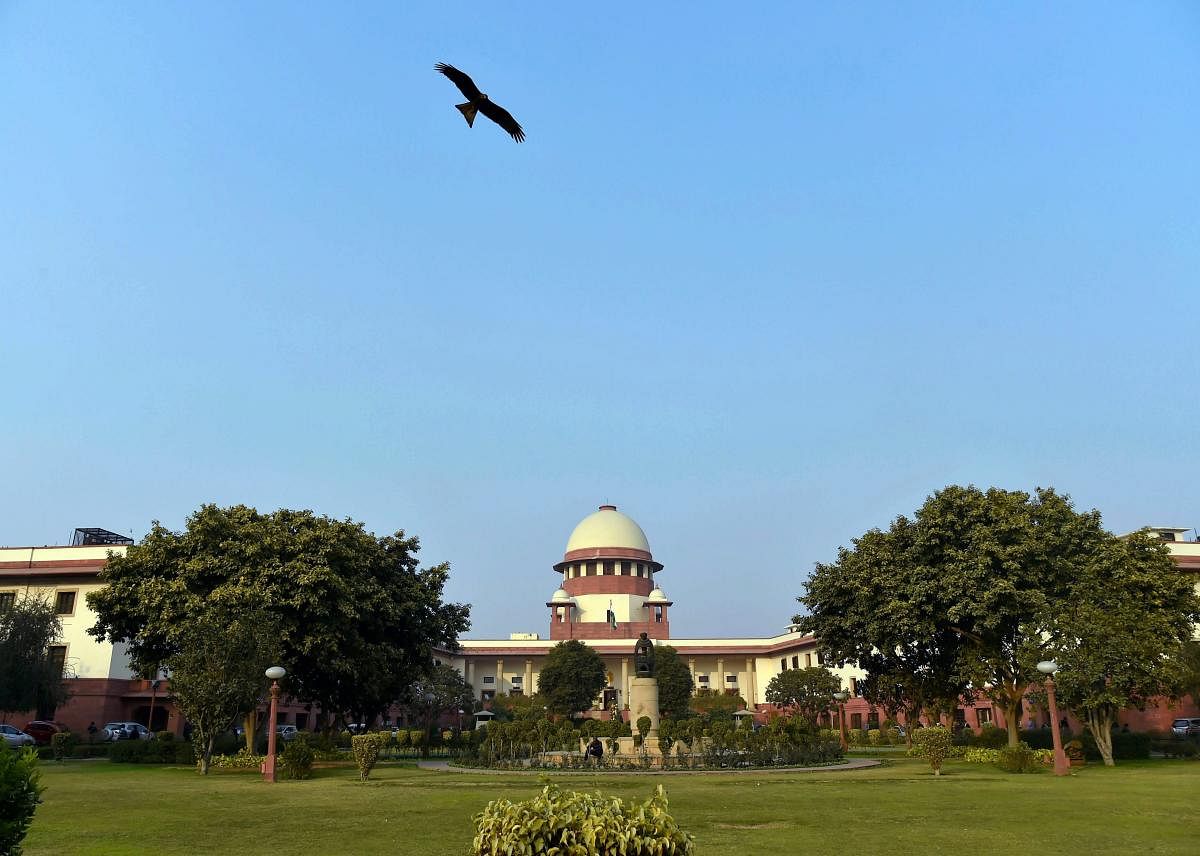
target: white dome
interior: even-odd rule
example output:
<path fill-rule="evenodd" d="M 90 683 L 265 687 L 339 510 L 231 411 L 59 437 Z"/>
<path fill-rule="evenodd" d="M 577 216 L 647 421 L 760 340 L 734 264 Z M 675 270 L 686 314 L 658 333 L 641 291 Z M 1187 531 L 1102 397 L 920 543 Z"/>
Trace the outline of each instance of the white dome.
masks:
<path fill-rule="evenodd" d="M 662 589 L 656 586 L 651 592 L 647 598 L 647 602 L 666 602 L 668 599 Z"/>
<path fill-rule="evenodd" d="M 566 553 L 584 549 L 615 548 L 634 549 L 650 553 L 649 543 L 641 527 L 634 520 L 619 512 L 613 505 L 603 505 L 595 512 L 584 518 L 571 533 L 566 546 Z"/>
<path fill-rule="evenodd" d="M 553 593 L 551 598 L 551 602 L 559 602 L 566 603 L 571 602 L 571 597 L 564 589 L 560 588 Z"/>

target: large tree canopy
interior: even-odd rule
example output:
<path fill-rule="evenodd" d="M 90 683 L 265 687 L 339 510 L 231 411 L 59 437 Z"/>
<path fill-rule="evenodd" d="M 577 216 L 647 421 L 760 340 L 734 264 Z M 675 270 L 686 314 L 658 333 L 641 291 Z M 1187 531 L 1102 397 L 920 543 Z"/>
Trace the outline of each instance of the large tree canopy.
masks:
<path fill-rule="evenodd" d="M 1110 536 L 1101 528 L 1099 512 L 1075 512 L 1068 497 L 1040 488 L 1033 497 L 1025 492 L 950 486 L 928 498 L 912 520 L 898 518 L 887 532 L 873 530 L 854 542 L 854 549 L 841 549 L 836 563 L 817 565 L 801 600 L 811 614 L 795 618 L 805 631 L 815 633 L 828 657 L 836 662 L 852 661 L 871 667 L 872 652 L 883 658 L 879 668 L 893 680 L 902 672 L 921 678 L 915 691 L 927 696 L 926 709 L 939 712 L 952 708 L 962 687 L 980 687 L 1004 709 L 1011 746 L 1016 744 L 1022 695 L 1039 676 L 1033 666 L 1046 650 L 1045 619 L 1050 609 L 1066 604 L 1079 568 L 1087 565 Z"/>
<path fill-rule="evenodd" d="M 1200 601 L 1189 575 L 1178 571 L 1165 545 L 1153 534 L 1142 532 L 1123 538 L 1109 538 L 1089 564 L 1080 568 L 1065 608 L 1053 609 L 1046 618 L 1048 646 L 1060 668 L 1055 678 L 1059 699 L 1088 726 L 1106 765 L 1112 765 L 1111 732 L 1120 709 L 1131 707 L 1142 709 L 1155 697 L 1177 697 L 1188 690 L 1184 646 L 1190 639 L 1194 622 L 1200 615 Z"/>
<path fill-rule="evenodd" d="M 550 712 L 567 716 L 591 708 L 594 700 L 606 684 L 604 664 L 600 656 L 593 648 L 578 640 L 567 640 L 559 643 L 549 650 L 538 677 L 538 693 L 545 699 Z"/>
<path fill-rule="evenodd" d="M 792 708 L 814 723 L 822 713 L 829 710 L 833 703 L 832 695 L 841 688 L 841 679 L 822 666 L 813 666 L 800 669 L 785 670 L 774 676 L 767 685 L 765 696 L 767 702 Z"/>
<path fill-rule="evenodd" d="M 218 608 L 231 616 L 265 612 L 280 630 L 280 664 L 288 670 L 283 689 L 290 697 L 319 704 L 324 712 L 349 712 L 363 717 L 380 711 L 431 668 L 433 647 L 454 648 L 458 634 L 469 628 L 469 606 L 441 601 L 449 566 L 418 568 L 419 540 L 401 533 L 378 538 L 353 521 L 338 521 L 306 511 L 280 510 L 266 515 L 242 505 L 225 508 L 205 504 L 188 519 L 185 532 L 175 533 L 155 523 L 150 533 L 123 556 L 112 556 L 100 576 L 106 587 L 87 596 L 98 620 L 90 632 L 97 637 L 127 643 L 135 664 L 143 668 L 170 664 L 181 648 L 173 631 L 204 607 Z"/>
<path fill-rule="evenodd" d="M 687 664 L 679 657 L 675 648 L 669 645 L 655 645 L 655 675 L 658 685 L 660 711 L 669 718 L 682 718 L 688 715 L 693 688 L 693 679 Z"/>
<path fill-rule="evenodd" d="M 4 714 L 36 710 L 39 716 L 50 717 L 55 707 L 65 701 L 68 694 L 64 684 L 64 663 L 51 657 L 51 646 L 61 641 L 62 632 L 61 621 L 50 602 L 27 594 L 11 606 L 0 610 L 0 711 Z"/>

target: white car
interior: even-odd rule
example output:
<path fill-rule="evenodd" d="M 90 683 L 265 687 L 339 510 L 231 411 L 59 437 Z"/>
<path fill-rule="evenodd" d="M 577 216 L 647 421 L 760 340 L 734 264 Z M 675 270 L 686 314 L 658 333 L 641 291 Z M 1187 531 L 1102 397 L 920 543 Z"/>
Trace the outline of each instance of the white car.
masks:
<path fill-rule="evenodd" d="M 106 740 L 112 741 L 134 739 L 147 740 L 152 739 L 154 735 L 144 726 L 138 722 L 111 722 L 106 724 L 103 729 Z"/>
<path fill-rule="evenodd" d="M 0 735 L 10 747 L 34 746 L 36 742 L 32 736 L 8 724 L 0 724 Z"/>
<path fill-rule="evenodd" d="M 279 725 L 277 728 L 277 735 L 285 742 L 290 742 L 299 736 L 299 731 L 296 725 Z"/>

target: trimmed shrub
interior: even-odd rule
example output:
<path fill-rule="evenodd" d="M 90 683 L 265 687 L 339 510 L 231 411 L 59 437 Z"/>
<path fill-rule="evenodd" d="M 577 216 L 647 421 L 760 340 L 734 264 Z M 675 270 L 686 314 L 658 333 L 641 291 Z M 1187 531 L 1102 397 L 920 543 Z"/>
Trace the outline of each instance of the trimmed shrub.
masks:
<path fill-rule="evenodd" d="M 692 836 L 681 829 L 668 811 L 668 801 L 663 787 L 641 804 L 629 803 L 597 793 L 562 792 L 553 784 L 544 787 L 539 796 L 516 804 L 506 799 L 493 800 L 474 818 L 477 830 L 471 853 L 475 856 L 496 856 L 500 854 L 599 853 L 620 853 L 626 856 L 657 856 L 664 853 L 693 854 L 695 850 Z"/>
<path fill-rule="evenodd" d="M 1150 734 L 1142 733 L 1118 733 L 1111 734 L 1113 761 L 1126 760 L 1148 759 L 1153 738 Z M 1082 736 L 1082 740 L 1085 757 L 1089 760 L 1100 760 L 1101 756 L 1090 730 L 1085 729 Z"/>
<path fill-rule="evenodd" d="M 52 735 L 51 740 L 51 747 L 53 756 L 56 761 L 62 761 L 71 756 L 75 748 L 79 743 L 78 736 L 70 732 L 59 732 Z"/>
<path fill-rule="evenodd" d="M 978 734 L 971 735 L 968 740 L 968 746 L 991 749 L 1001 749 L 1007 746 L 1007 731 L 989 724 L 984 726 Z"/>
<path fill-rule="evenodd" d="M 18 856 L 22 852 L 20 843 L 27 834 L 43 789 L 39 782 L 36 754 L 27 748 L 16 750 L 9 747 L 6 741 L 0 741 L 0 853 Z"/>
<path fill-rule="evenodd" d="M 918 753 L 928 759 L 932 770 L 935 776 L 940 776 L 943 762 L 951 753 L 952 739 L 951 732 L 943 726 L 931 726 L 917 730 L 913 735 L 914 747 Z"/>
<path fill-rule="evenodd" d="M 871 729 L 867 731 L 867 742 L 872 746 L 879 746 L 882 742 L 882 732 L 878 729 Z"/>
<path fill-rule="evenodd" d="M 315 757 L 314 752 L 304 737 L 298 737 L 289 742 L 279 758 L 280 770 L 284 779 L 302 780 L 310 778 Z"/>
<path fill-rule="evenodd" d="M 185 766 L 194 766 L 196 763 L 196 757 L 194 747 L 192 743 L 188 741 L 177 741 L 173 747 L 174 754 L 173 761 L 174 764 Z"/>
<path fill-rule="evenodd" d="M 1011 773 L 1032 773 L 1040 771 L 1041 765 L 1037 753 L 1025 744 L 1020 744 L 1015 747 L 1006 747 L 999 750 L 996 764 L 1001 770 Z"/>
<path fill-rule="evenodd" d="M 210 769 L 235 770 L 259 770 L 265 761 L 265 757 L 251 752 L 244 747 L 233 755 L 215 755 L 211 758 Z"/>
<path fill-rule="evenodd" d="M 409 731 L 406 729 L 398 729 L 395 736 L 396 747 L 403 749 L 409 745 Z"/>
<path fill-rule="evenodd" d="M 1019 730 L 1019 741 L 1034 749 L 1053 749 L 1052 731 L 1049 727 L 1029 730 Z M 1065 741 L 1069 739 L 1068 735 L 1064 734 L 1062 739 Z"/>
<path fill-rule="evenodd" d="M 377 761 L 383 742 L 378 734 L 365 734 L 363 735 L 355 735 L 352 740 L 352 751 L 359 770 L 361 781 L 367 781 L 371 772 Z"/>

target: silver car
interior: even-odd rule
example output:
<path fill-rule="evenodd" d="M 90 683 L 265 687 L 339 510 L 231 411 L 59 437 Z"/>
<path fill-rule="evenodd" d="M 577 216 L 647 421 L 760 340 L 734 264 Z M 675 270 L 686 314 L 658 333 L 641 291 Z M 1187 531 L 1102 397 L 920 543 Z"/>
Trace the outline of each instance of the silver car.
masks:
<path fill-rule="evenodd" d="M 34 746 L 36 742 L 32 736 L 8 724 L 0 724 L 0 735 L 10 747 L 18 748 L 25 746 Z"/>
<path fill-rule="evenodd" d="M 147 740 L 152 739 L 153 735 L 147 728 L 138 722 L 110 722 L 105 725 L 103 731 L 106 740 L 113 741 L 134 739 Z"/>
<path fill-rule="evenodd" d="M 1183 737 L 1200 736 L 1200 718 L 1182 718 L 1173 720 L 1172 727 L 1172 732 L 1175 737 Z"/>

